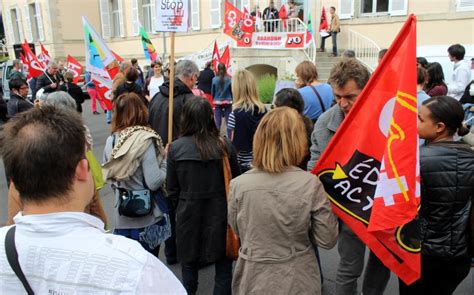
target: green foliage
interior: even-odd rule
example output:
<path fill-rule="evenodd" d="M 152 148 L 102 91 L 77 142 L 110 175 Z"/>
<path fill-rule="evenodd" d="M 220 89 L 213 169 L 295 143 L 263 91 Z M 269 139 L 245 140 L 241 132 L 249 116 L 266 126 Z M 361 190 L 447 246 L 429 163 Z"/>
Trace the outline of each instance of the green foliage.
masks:
<path fill-rule="evenodd" d="M 262 76 L 261 76 L 257 83 L 258 85 L 258 89 L 259 97 L 262 102 L 266 104 L 271 104 L 273 100 L 273 96 L 275 88 L 276 81 L 276 77 L 274 75 L 266 74 Z"/>
<path fill-rule="evenodd" d="M 10 58 L 8 56 L 0 55 L 0 62 L 4 62 L 8 60 Z"/>

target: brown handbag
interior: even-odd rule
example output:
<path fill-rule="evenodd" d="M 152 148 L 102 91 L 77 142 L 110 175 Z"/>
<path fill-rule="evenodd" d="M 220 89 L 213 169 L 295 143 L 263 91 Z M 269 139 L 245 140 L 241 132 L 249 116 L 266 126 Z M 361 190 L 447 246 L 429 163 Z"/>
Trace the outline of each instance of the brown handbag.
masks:
<path fill-rule="evenodd" d="M 227 223 L 226 242 L 226 257 L 232 260 L 237 260 L 239 256 L 240 240 L 232 228 Z M 224 179 L 225 185 L 226 196 L 227 204 L 229 201 L 229 189 L 231 177 L 231 172 L 229 160 L 227 153 L 224 153 L 223 160 Z"/>

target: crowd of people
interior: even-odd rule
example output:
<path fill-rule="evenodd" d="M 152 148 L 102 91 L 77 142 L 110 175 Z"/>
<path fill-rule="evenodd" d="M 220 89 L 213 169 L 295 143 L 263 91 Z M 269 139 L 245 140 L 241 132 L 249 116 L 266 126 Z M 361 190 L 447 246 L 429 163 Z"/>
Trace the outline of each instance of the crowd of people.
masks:
<path fill-rule="evenodd" d="M 336 245 L 340 256 L 336 276 L 336 294 L 356 294 L 363 269 L 362 294 L 384 294 L 391 272 L 372 251 L 365 260 L 366 246 L 344 222 L 338 221 L 319 179 L 311 171 L 350 112 L 370 78 L 369 70 L 349 53 L 331 69 L 328 83 L 319 80 L 316 64 L 308 61 L 301 62 L 295 69 L 296 89 L 286 88 L 276 93 L 272 107 L 268 108 L 259 100 L 255 75 L 240 68 L 229 78 L 225 64 L 219 64 L 215 74 L 209 61 L 201 72 L 193 61 L 183 60 L 176 64 L 173 78 L 157 60 L 145 75 L 135 60 L 122 62 L 112 87 L 112 110 L 106 109 L 86 74 L 86 88 L 91 100 L 91 112 L 97 113 L 97 101 L 106 112 L 111 134 L 106 139 L 101 166 L 92 155 L 93 143 L 86 124 L 80 115 L 85 97 L 68 72 L 60 74 L 54 61 L 35 84 L 43 92 L 34 103 L 26 99 L 29 85 L 19 72 L 10 80 L 11 98 L 7 104 L 7 123 L 2 127 L 1 152 L 9 182 L 9 226 L 0 229 L 0 241 L 7 249 L 0 253 L 0 289 L 9 295 L 31 289 L 37 294 L 128 292 L 134 294 L 196 294 L 199 282 L 199 268 L 215 264 L 214 294 L 321 294 L 324 271 L 321 266 L 318 248 L 330 249 Z M 464 60 L 464 46 L 456 44 L 448 48 L 448 56 L 455 66 L 452 82 L 446 85 L 440 63 L 417 59 L 418 132 L 420 139 L 421 204 L 419 212 L 421 239 L 421 278 L 411 285 L 399 284 L 400 294 L 451 294 L 470 271 L 472 256 L 472 202 L 474 195 L 474 151 L 472 146 L 457 138 L 466 135 L 473 123 L 469 116 L 474 110 L 474 90 L 469 62 Z M 99 194 L 103 179 L 112 187 L 115 199 L 113 216 L 106 216 Z M 230 229 L 238 236 L 240 244 L 235 265 L 228 252 L 228 233 Z M 163 245 L 166 265 L 181 264 L 181 282 L 158 258 Z M 171 135 L 168 126 L 168 113 L 171 106 L 173 110 Z M 169 105 L 171 78 L 173 83 L 173 103 Z"/>

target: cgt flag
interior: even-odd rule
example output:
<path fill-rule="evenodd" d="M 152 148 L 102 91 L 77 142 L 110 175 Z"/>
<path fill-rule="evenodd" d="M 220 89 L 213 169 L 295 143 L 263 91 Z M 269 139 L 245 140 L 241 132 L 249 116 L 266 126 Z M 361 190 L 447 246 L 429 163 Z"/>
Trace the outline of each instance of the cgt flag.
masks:
<path fill-rule="evenodd" d="M 25 54 L 25 59 L 28 60 L 29 68 L 29 76 L 36 78 L 37 78 L 42 75 L 45 70 L 45 67 L 42 62 L 38 60 L 37 56 L 32 52 L 28 44 L 25 39 L 25 43 L 22 44 L 22 48 Z"/>
<path fill-rule="evenodd" d="M 418 155 L 416 79 L 416 17 L 411 15 L 393 42 L 387 53 L 328 146 L 312 172 L 318 175 L 333 205 L 333 210 L 357 235 L 384 264 L 408 285 L 420 278 L 420 244 L 417 224 L 415 220 L 419 198 L 419 178 Z"/>
<path fill-rule="evenodd" d="M 67 58 L 66 64 L 66 68 L 67 70 L 72 72 L 74 76 L 73 81 L 73 82 L 77 84 L 79 81 L 81 73 L 82 75 L 83 70 L 83 66 L 74 58 L 70 55 L 68 55 Z"/>

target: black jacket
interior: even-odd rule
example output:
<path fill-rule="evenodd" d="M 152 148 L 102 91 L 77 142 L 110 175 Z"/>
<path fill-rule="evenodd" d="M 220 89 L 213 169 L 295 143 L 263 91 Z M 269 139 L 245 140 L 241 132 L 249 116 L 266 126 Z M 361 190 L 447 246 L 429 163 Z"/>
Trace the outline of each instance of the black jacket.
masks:
<path fill-rule="evenodd" d="M 165 81 L 161 87 L 160 85 L 160 92 L 155 95 L 150 102 L 149 107 L 149 121 L 151 126 L 161 137 L 165 145 L 168 141 L 168 119 L 169 97 L 169 81 Z M 179 78 L 175 78 L 174 84 L 173 103 L 173 128 L 172 141 L 178 138 L 180 130 L 180 120 L 183 107 L 186 101 L 194 97 L 192 92 Z"/>
<path fill-rule="evenodd" d="M 44 92 L 47 93 L 53 92 L 58 90 L 59 88 L 59 83 L 61 79 L 58 73 L 55 75 L 50 75 L 45 72 L 40 76 L 38 78 L 36 82 L 36 89 L 35 93 L 39 91 L 42 88 L 44 88 Z M 51 80 L 57 84 L 57 88 L 51 88 L 50 85 L 52 84 Z"/>
<path fill-rule="evenodd" d="M 421 227 L 422 247 L 422 255 L 433 256 L 447 259 L 469 255 L 468 247 L 469 233 L 469 219 L 471 208 L 471 204 L 474 198 L 474 153 L 467 144 L 452 142 L 442 142 L 420 147 L 421 198 L 421 206 L 419 214 Z"/>
<path fill-rule="evenodd" d="M 216 154 L 206 161 L 202 160 L 193 137 L 188 136 L 177 139 L 170 146 L 167 161 L 167 183 L 168 195 L 173 204 L 177 203 L 176 214 L 176 238 L 178 259 L 185 263 L 201 261 L 200 262 L 212 263 L 224 257 L 226 245 L 227 211 L 222 155 Z M 227 140 L 227 151 L 232 172 L 232 176 L 236 177 L 240 174 L 235 151 Z"/>
<path fill-rule="evenodd" d="M 204 93 L 209 94 L 211 93 L 212 80 L 215 76 L 214 72 L 209 68 L 206 68 L 200 72 L 197 83 L 198 83 L 198 88 L 202 90 Z"/>
<path fill-rule="evenodd" d="M 80 87 L 73 83 L 66 83 L 60 86 L 60 91 L 64 91 L 70 94 L 72 98 L 76 101 L 76 110 L 81 113 L 82 113 L 82 108 L 81 104 L 85 101 L 85 95 Z"/>
<path fill-rule="evenodd" d="M 14 117 L 17 113 L 20 113 L 28 110 L 34 106 L 31 102 L 20 96 L 11 92 L 10 95 L 10 99 L 7 103 L 8 117 L 10 118 Z"/>

